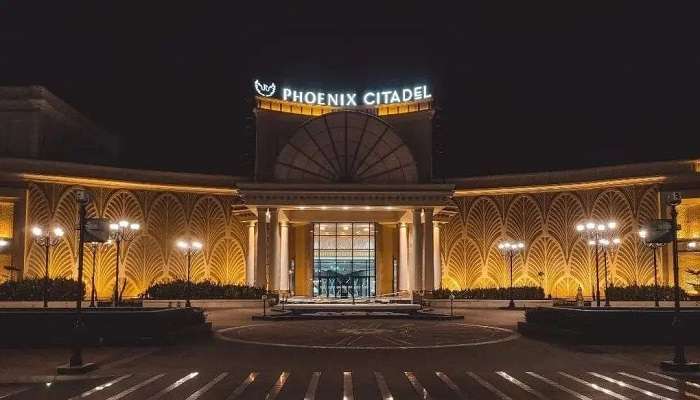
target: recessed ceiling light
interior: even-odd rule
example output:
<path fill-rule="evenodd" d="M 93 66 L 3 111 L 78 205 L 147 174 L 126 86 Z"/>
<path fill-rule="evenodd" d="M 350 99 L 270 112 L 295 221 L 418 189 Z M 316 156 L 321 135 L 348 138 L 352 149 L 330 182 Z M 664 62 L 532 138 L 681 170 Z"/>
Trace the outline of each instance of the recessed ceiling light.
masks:
<path fill-rule="evenodd" d="M 326 206 L 321 206 L 322 211 L 323 210 L 327 210 L 329 208 Z"/>
<path fill-rule="evenodd" d="M 342 209 L 344 210 L 348 210 L 351 208 L 348 206 L 343 206 Z"/>
<path fill-rule="evenodd" d="M 370 210 L 373 208 L 370 206 L 364 206 L 364 209 L 366 210 Z"/>
<path fill-rule="evenodd" d="M 392 206 L 386 206 L 385 209 L 388 210 L 392 210 L 395 208 Z"/>

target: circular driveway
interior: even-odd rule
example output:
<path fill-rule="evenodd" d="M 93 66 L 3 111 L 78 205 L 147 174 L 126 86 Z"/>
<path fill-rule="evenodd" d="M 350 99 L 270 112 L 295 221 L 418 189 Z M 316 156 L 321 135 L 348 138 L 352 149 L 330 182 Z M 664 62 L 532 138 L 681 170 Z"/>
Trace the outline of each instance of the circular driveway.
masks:
<path fill-rule="evenodd" d="M 363 320 L 328 320 L 310 321 L 289 321 L 239 326 L 217 330 L 217 337 L 223 340 L 240 343 L 271 346 L 301 348 L 367 350 L 372 349 L 420 349 L 462 347 L 484 345 L 514 340 L 520 336 L 515 331 L 498 327 L 460 323 L 448 321 Z"/>

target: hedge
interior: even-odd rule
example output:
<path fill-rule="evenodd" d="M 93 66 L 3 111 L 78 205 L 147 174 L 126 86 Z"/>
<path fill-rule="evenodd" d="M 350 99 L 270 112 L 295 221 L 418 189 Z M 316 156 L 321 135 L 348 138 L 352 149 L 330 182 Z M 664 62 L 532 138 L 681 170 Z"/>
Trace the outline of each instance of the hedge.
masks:
<path fill-rule="evenodd" d="M 632 285 L 628 286 L 608 286 L 606 293 L 610 301 L 650 301 L 654 300 L 654 285 Z M 658 291 L 660 301 L 674 301 L 674 288 L 671 286 L 659 286 Z M 688 300 L 689 298 L 688 294 L 681 287 L 681 296 L 680 300 Z"/>
<path fill-rule="evenodd" d="M 17 281 L 7 281 L 0 284 L 0 301 L 38 301 L 43 300 L 44 286 L 44 278 L 28 278 Z M 49 281 L 48 297 L 50 301 L 70 301 L 76 299 L 81 290 L 76 280 L 65 278 L 50 278 Z M 82 290 L 82 296 L 85 297 L 85 288 L 83 285 Z"/>
<path fill-rule="evenodd" d="M 510 299 L 510 295 L 509 288 L 475 288 L 471 289 L 454 290 L 444 289 L 438 289 L 433 292 L 433 298 L 444 299 L 449 298 L 450 294 L 454 294 L 455 299 L 476 299 L 505 300 Z M 544 290 L 540 287 L 536 286 L 513 286 L 513 298 L 517 300 L 540 300 L 545 298 Z"/>
<path fill-rule="evenodd" d="M 203 281 L 199 282 L 192 282 L 190 297 L 192 299 L 260 299 L 262 295 L 266 293 L 266 289 L 246 285 L 234 284 L 224 284 L 208 281 Z M 156 299 L 161 300 L 182 299 L 186 298 L 187 290 L 187 281 L 183 280 L 174 280 L 151 285 L 145 292 L 145 297 L 149 299 Z"/>

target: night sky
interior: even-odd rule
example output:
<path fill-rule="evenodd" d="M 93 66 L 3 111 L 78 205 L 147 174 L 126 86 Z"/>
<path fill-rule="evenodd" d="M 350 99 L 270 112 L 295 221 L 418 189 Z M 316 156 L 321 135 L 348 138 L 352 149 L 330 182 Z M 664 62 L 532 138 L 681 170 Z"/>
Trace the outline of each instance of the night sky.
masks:
<path fill-rule="evenodd" d="M 300 88 L 348 89 L 381 88 L 424 82 L 431 84 L 438 111 L 435 177 L 542 171 L 646 161 L 700 157 L 700 7 L 698 2 L 534 1 L 466 3 L 458 8 L 449 6 L 458 2 L 336 2 L 245 2 L 5 1 L 0 3 L 0 85 L 42 84 L 123 141 L 120 166 L 249 176 L 253 147 L 250 135 L 253 79 L 282 81 Z"/>

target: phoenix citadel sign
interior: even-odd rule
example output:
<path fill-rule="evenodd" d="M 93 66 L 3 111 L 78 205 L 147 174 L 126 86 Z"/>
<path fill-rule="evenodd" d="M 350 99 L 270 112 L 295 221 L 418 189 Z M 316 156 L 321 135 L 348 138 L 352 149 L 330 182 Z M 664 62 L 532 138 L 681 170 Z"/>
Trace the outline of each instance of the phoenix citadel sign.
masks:
<path fill-rule="evenodd" d="M 288 87 L 282 87 L 279 91 L 275 82 L 264 83 L 259 80 L 254 80 L 254 89 L 259 96 L 266 97 L 276 97 L 284 101 L 309 104 L 314 105 L 348 107 L 361 105 L 372 106 L 387 104 L 403 103 L 431 99 L 432 95 L 429 90 L 427 85 L 418 85 L 410 87 L 399 88 L 384 90 L 371 90 L 360 93 L 356 92 L 334 92 L 311 90 L 304 90 Z"/>

